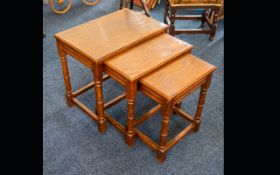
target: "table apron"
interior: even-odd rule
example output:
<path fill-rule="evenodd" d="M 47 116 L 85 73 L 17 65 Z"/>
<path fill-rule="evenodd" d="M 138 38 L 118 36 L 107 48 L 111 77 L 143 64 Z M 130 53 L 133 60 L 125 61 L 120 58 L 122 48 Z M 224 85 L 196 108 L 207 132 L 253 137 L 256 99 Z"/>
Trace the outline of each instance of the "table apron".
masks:
<path fill-rule="evenodd" d="M 65 52 L 73 57 L 84 65 L 91 69 L 93 68 L 93 62 L 89 58 L 82 54 L 78 51 L 75 49 L 69 46 L 64 44 L 63 42 L 61 45 L 62 48 Z"/>

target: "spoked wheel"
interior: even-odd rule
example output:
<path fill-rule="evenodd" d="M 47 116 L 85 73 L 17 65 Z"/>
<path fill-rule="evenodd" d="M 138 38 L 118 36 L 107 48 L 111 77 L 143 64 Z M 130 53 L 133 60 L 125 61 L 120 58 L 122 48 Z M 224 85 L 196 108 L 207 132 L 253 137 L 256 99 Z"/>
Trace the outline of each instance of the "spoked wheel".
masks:
<path fill-rule="evenodd" d="M 93 6 L 100 2 L 100 0 L 83 0 L 83 1 L 86 5 L 90 5 Z"/>
<path fill-rule="evenodd" d="M 62 14 L 68 11 L 70 8 L 72 4 L 72 0 L 50 0 L 50 3 L 52 11 L 59 14 Z"/>

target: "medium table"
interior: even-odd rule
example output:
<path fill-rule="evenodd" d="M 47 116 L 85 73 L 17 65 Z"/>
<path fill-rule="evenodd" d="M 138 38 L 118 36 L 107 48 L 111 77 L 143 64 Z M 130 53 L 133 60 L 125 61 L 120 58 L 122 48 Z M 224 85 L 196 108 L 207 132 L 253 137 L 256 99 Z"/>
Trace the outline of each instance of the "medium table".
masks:
<path fill-rule="evenodd" d="M 126 91 L 128 104 L 127 109 L 128 107 L 127 127 L 126 129 L 118 123 L 112 117 L 108 116 L 108 120 L 122 132 L 125 136 L 126 143 L 130 146 L 134 145 L 135 139 L 135 127 L 141 123 L 154 113 L 160 109 L 160 105 L 156 106 L 153 111 L 148 114 L 144 114 L 143 116 L 136 120 L 134 120 L 134 108 L 138 82 L 142 77 L 147 75 L 153 71 L 169 63 L 176 58 L 184 53 L 191 52 L 192 46 L 178 39 L 167 34 L 161 34 L 152 38 L 145 42 L 140 44 L 133 48 L 121 54 L 107 60 L 104 64 L 104 70 L 107 74 L 118 82 L 126 87 Z"/>

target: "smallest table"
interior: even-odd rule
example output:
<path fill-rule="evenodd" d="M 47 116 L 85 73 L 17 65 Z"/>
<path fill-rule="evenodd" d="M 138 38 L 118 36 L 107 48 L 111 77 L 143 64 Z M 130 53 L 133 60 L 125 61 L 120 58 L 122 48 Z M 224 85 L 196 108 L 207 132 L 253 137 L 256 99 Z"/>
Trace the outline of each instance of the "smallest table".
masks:
<path fill-rule="evenodd" d="M 162 105 L 162 116 L 160 138 L 160 143 L 158 144 L 138 130 L 136 130 L 138 136 L 153 149 L 157 151 L 157 158 L 163 162 L 166 156 L 166 152 L 176 144 L 180 140 L 192 130 L 198 131 L 201 121 L 201 115 L 206 96 L 207 91 L 211 81 L 212 74 L 216 68 L 212 65 L 190 54 L 185 54 L 167 65 L 140 80 L 139 86 L 139 90 Z M 168 142 L 167 140 L 169 123 L 172 113 L 173 112 L 178 114 L 191 123 L 182 131 L 176 136 Z M 183 99 L 199 87 L 201 87 L 201 91 L 195 116 L 193 117 L 189 114 L 185 112 L 180 108 Z"/>

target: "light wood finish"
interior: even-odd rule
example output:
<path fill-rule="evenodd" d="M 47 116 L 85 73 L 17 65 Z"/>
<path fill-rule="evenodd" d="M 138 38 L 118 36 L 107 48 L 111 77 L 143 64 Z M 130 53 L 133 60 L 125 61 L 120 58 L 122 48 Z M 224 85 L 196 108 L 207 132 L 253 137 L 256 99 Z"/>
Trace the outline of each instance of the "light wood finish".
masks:
<path fill-rule="evenodd" d="M 201 115 L 207 92 L 210 85 L 212 75 L 216 68 L 212 65 L 188 53 L 186 53 L 173 61 L 141 79 L 138 86 L 139 90 L 151 98 L 160 103 L 162 107 L 162 121 L 160 137 L 160 142 L 157 148 L 155 149 L 155 143 L 151 139 L 144 135 L 141 131 L 137 130 L 137 135 L 141 135 L 141 138 L 144 142 L 157 151 L 157 159 L 163 162 L 166 158 L 166 152 L 170 149 L 184 137 L 192 131 L 198 132 L 201 121 Z M 171 140 L 167 141 L 169 123 L 172 112 L 182 116 L 185 119 L 192 123 Z M 201 91 L 195 116 L 193 117 L 178 107 L 184 98 L 199 87 L 201 87 Z"/>
<path fill-rule="evenodd" d="M 215 69 L 215 67 L 200 59 L 190 54 L 185 54 L 179 58 L 174 61 L 170 64 L 166 65 L 164 69 L 160 69 L 149 76 L 141 79 L 141 84 L 149 87 L 153 87 L 154 91 L 161 94 L 166 100 L 170 100 L 187 89 L 189 89 L 194 83 L 203 78 Z"/>
<path fill-rule="evenodd" d="M 87 91 L 95 86 L 95 83 L 93 82 L 89 83 L 88 84 L 84 86 L 72 93 L 72 94 L 74 97 L 78 96 Z M 102 82 L 103 81 L 105 81 L 111 78 L 107 75 L 105 75 L 104 74 Z"/>
<path fill-rule="evenodd" d="M 110 123 L 118 129 L 122 134 L 126 134 L 126 131 L 125 127 L 121 126 L 123 125 L 121 124 L 117 121 L 111 116 L 105 113 L 106 117 Z"/>
<path fill-rule="evenodd" d="M 161 105 L 159 104 L 153 108 L 146 113 L 140 117 L 138 119 L 134 120 L 134 127 L 136 127 L 136 126 L 141 124 L 142 123 L 146 120 L 153 116 L 153 115 L 161 109 Z"/>
<path fill-rule="evenodd" d="M 65 84 L 66 92 L 66 97 L 68 106 L 73 106 L 73 104 L 71 100 L 72 100 L 72 89 L 70 79 L 69 71 L 67 61 L 67 54 L 63 49 L 63 48 L 60 43 L 61 42 L 57 42 L 58 53 L 60 57 L 61 61 L 63 76 Z"/>
<path fill-rule="evenodd" d="M 98 127 L 100 132 L 103 133 L 106 131 L 106 117 L 104 113 L 104 108 L 107 108 L 120 101 L 125 96 L 118 97 L 115 99 L 104 105 L 102 90 L 102 82 L 109 78 L 107 77 L 102 78 L 103 68 L 103 62 L 107 59 L 118 54 L 159 34 L 164 33 L 168 26 L 138 13 L 125 8 L 102 17 L 74 27 L 64 31 L 55 34 L 56 41 L 59 55 L 61 59 L 63 75 L 65 83 L 67 101 L 69 106 L 75 104 L 93 118 L 96 119 L 96 114 L 90 110 L 86 106 L 81 104 L 75 97 L 92 88 L 94 88 L 96 97 L 96 105 L 98 120 Z M 67 64 L 67 55 L 70 55 L 84 65 L 91 69 L 93 74 L 94 82 L 87 85 L 72 93 L 72 91 L 69 72 Z"/>
<path fill-rule="evenodd" d="M 114 99 L 110 101 L 105 104 L 104 105 L 104 110 L 105 110 L 111 107 L 116 104 L 122 100 L 126 98 L 126 93 L 124 93 L 120 95 Z"/>
<path fill-rule="evenodd" d="M 51 10 L 55 13 L 59 14 L 63 14 L 67 12 L 70 8 L 72 5 L 72 0 L 49 0 L 50 6 L 51 6 Z M 60 8 L 57 8 L 58 7 Z"/>
<path fill-rule="evenodd" d="M 57 34 L 55 35 L 58 52 L 61 60 L 63 76 L 65 83 L 66 93 L 66 97 L 69 107 L 74 104 L 78 106 L 94 120 L 98 122 L 98 128 L 101 133 L 106 132 L 106 121 L 108 121 L 120 131 L 125 137 L 126 143 L 131 147 L 135 142 L 135 136 L 137 136 L 146 144 L 150 146 L 153 150 L 157 151 L 157 158 L 163 162 L 166 157 L 166 152 L 170 149 L 186 135 L 191 131 L 198 131 L 201 121 L 201 115 L 206 96 L 207 90 L 211 81 L 211 76 L 215 69 L 215 67 L 196 57 L 191 54 L 192 46 L 169 35 L 165 34 L 166 26 L 145 16 L 127 9 L 124 9 Z M 91 69 L 94 77 L 94 81 L 73 92 L 72 91 L 69 72 L 67 64 L 67 55 L 71 55 L 81 63 Z M 136 127 L 151 117 L 161 109 L 162 115 L 162 120 L 160 138 L 160 143 L 158 144 L 140 131 Z M 110 77 L 114 79 L 126 87 L 126 92 L 105 104 L 103 100 L 102 83 Z M 134 115 L 136 94 L 138 90 L 142 92 L 159 103 L 159 104 L 147 112 L 139 118 L 135 120 Z M 127 97 L 127 125 L 123 126 L 111 116 L 105 113 L 105 109 L 112 106 Z M 170 141 L 167 140 L 169 123 L 172 113 L 178 114 L 192 123 L 188 126 Z M 182 100 L 201 85 L 201 92 L 195 117 L 193 117 L 180 109 Z M 96 113 L 93 112 L 76 98 L 87 90 L 95 88 L 96 104 Z M 104 71 L 108 75 L 102 76 Z M 142 30 L 137 30 L 139 26 Z"/>
<path fill-rule="evenodd" d="M 131 81 L 136 80 L 140 77 L 147 74 L 148 72 L 153 70 L 159 67 L 180 55 L 191 50 L 192 46 L 189 44 L 171 36 L 167 34 L 163 34 L 155 37 L 135 47 L 124 53 L 114 57 L 105 62 L 105 72 L 107 68 L 112 69 L 119 73 L 122 77 L 123 76 Z"/>
<path fill-rule="evenodd" d="M 94 6 L 100 2 L 100 0 L 83 0 L 83 2 L 87 5 Z"/>
<path fill-rule="evenodd" d="M 178 114 L 179 115 L 190 122 L 193 122 L 194 120 L 191 115 L 179 108 L 182 108 L 180 107 L 182 106 L 178 107 L 175 105 L 173 109 L 175 114 Z"/>
<path fill-rule="evenodd" d="M 222 4 L 218 18 L 218 20 L 224 19 L 224 0 L 222 0 Z"/>
<path fill-rule="evenodd" d="M 101 61 L 107 58 L 122 52 L 131 46 L 138 44 L 162 32 L 167 29 L 167 25 L 161 23 L 157 21 L 140 14 L 140 13 L 131 11 L 131 10 L 125 8 L 110 14 L 77 26 L 65 31 L 56 34 L 55 37 L 61 40 L 66 43 L 74 49 L 85 55 L 87 57 L 91 59 L 90 61 L 94 62 Z"/>
<path fill-rule="evenodd" d="M 90 116 L 93 120 L 98 121 L 98 116 L 94 113 L 86 106 L 80 101 L 76 98 L 72 98 L 72 101 L 81 109 Z"/>
<path fill-rule="evenodd" d="M 52 11 L 58 14 L 63 14 L 67 12 L 70 8 L 72 5 L 72 0 L 49 0 L 49 1 Z M 100 0 L 81 0 L 87 5 L 93 6 L 100 2 Z M 56 7 L 60 6 L 59 7 L 59 8 Z"/>
<path fill-rule="evenodd" d="M 169 34 L 173 36 L 177 34 L 182 34 L 186 33 L 191 34 L 197 34 L 202 33 L 211 35 L 209 39 L 212 41 L 214 38 L 216 33 L 217 27 L 218 16 L 221 10 L 222 4 L 222 0 L 167 0 L 166 3 L 164 15 L 164 22 L 170 26 L 169 33 Z M 210 29 L 200 28 L 198 29 L 175 29 L 175 21 L 178 20 L 201 20 L 201 27 L 204 27 L 205 22 L 206 22 Z M 176 15 L 176 11 L 179 9 L 204 9 L 204 11 L 202 15 Z"/>
<path fill-rule="evenodd" d="M 137 90 L 137 83 L 140 78 L 148 74 L 152 71 L 161 67 L 179 56 L 183 54 L 191 51 L 192 47 L 191 45 L 173 37 L 167 34 L 161 34 L 133 48 L 104 62 L 104 71 L 111 77 L 126 87 L 127 98 L 128 104 L 127 103 L 128 110 L 127 133 L 125 137 L 126 142 L 129 146 L 133 145 L 135 141 L 134 124 L 134 109 L 135 101 Z"/>

